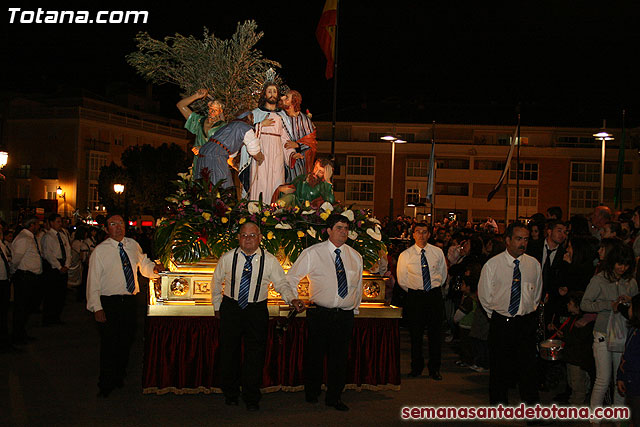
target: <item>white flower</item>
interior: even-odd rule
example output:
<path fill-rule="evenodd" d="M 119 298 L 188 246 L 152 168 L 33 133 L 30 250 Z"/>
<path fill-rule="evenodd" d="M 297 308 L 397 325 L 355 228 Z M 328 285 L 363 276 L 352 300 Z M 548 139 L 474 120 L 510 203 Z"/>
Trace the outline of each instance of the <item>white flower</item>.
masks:
<path fill-rule="evenodd" d="M 382 237 L 381 234 L 377 228 L 374 232 L 374 230 L 370 228 L 369 227 L 366 231 L 366 233 L 375 239 L 379 241 L 380 241 Z"/>
<path fill-rule="evenodd" d="M 172 203 L 179 203 L 178 199 L 171 197 L 167 197 L 165 200 Z"/>
<path fill-rule="evenodd" d="M 184 172 L 186 173 L 178 173 L 178 176 L 184 180 L 187 181 L 191 179 L 191 174 L 188 172 Z"/>
<path fill-rule="evenodd" d="M 249 202 L 247 207 L 250 214 L 255 214 L 260 212 L 260 208 L 258 202 Z"/>
<path fill-rule="evenodd" d="M 321 210 L 327 211 L 331 211 L 333 210 L 333 206 L 332 204 L 328 202 L 324 202 L 320 207 Z"/>
<path fill-rule="evenodd" d="M 356 231 L 352 230 L 350 230 L 348 235 L 349 239 L 354 240 L 356 240 L 358 236 L 358 233 Z"/>
<path fill-rule="evenodd" d="M 310 227 L 307 231 L 308 234 L 314 238 L 316 238 L 316 236 L 317 234 L 315 229 L 311 228 Z"/>
<path fill-rule="evenodd" d="M 368 218 L 369 221 L 377 224 L 381 224 L 380 221 L 375 218 Z"/>
<path fill-rule="evenodd" d="M 313 210 L 306 210 L 308 211 L 304 211 L 303 210 L 302 215 L 304 215 L 314 214 L 316 212 Z"/>
<path fill-rule="evenodd" d="M 347 210 L 341 213 L 343 214 L 340 215 L 347 217 L 349 221 L 354 221 L 354 214 L 352 210 Z"/>
<path fill-rule="evenodd" d="M 285 229 L 287 230 L 292 229 L 291 225 L 289 224 L 278 223 L 275 227 L 277 229 Z"/>

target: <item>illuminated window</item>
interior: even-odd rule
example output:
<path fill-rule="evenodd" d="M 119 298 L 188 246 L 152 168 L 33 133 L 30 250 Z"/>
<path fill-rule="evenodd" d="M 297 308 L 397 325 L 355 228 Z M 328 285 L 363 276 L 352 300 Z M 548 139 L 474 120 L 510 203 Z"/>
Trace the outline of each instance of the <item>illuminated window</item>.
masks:
<path fill-rule="evenodd" d="M 580 209 L 591 209 L 599 205 L 599 189 L 571 189 L 570 196 L 570 200 L 571 208 Z"/>
<path fill-rule="evenodd" d="M 537 188 L 520 188 L 519 206 L 537 206 Z M 516 206 L 516 188 L 510 187 L 509 190 L 509 206 Z"/>
<path fill-rule="evenodd" d="M 96 207 L 100 204 L 99 200 L 98 191 L 98 184 L 94 184 L 92 183 L 90 184 L 89 185 L 89 205 L 91 210 L 97 210 Z"/>
<path fill-rule="evenodd" d="M 88 174 L 89 174 L 88 178 L 91 180 L 98 180 L 101 168 L 107 165 L 108 155 L 106 154 L 91 152 L 89 156 L 89 163 Z"/>
<path fill-rule="evenodd" d="M 373 176 L 375 172 L 375 157 L 371 156 L 347 156 L 347 175 L 368 176 Z"/>

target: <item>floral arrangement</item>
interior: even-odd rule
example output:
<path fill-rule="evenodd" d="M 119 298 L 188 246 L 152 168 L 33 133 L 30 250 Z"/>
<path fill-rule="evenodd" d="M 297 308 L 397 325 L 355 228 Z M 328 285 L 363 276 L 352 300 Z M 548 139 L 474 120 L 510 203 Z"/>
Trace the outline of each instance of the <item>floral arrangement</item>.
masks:
<path fill-rule="evenodd" d="M 304 206 L 288 207 L 281 203 L 266 204 L 260 201 L 237 200 L 235 189 L 222 189 L 221 182 L 211 185 L 206 169 L 202 179 L 194 180 L 190 173 L 179 174 L 181 179 L 173 182 L 178 188 L 177 192 L 166 199 L 169 203 L 168 216 L 159 220 L 155 238 L 156 252 L 164 263 L 193 263 L 205 257 L 217 257 L 238 245 L 237 235 L 241 225 L 247 221 L 259 223 L 263 237 L 262 244 L 268 252 L 294 263 L 303 249 L 327 239 L 325 221 L 331 213 L 339 213 L 349 219 L 351 226 L 347 243 L 362 255 L 365 270 L 377 262 L 381 249 L 385 249 L 379 221 L 365 211 L 326 202 L 315 209 L 307 200 Z"/>

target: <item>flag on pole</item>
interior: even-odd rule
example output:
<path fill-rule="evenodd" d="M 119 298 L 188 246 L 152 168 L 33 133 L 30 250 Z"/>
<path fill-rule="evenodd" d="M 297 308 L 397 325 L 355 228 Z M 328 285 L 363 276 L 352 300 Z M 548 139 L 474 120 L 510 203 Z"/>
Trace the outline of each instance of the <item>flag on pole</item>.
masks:
<path fill-rule="evenodd" d="M 327 63 L 325 73 L 326 79 L 330 79 L 333 77 L 333 73 L 335 57 L 335 40 L 337 20 L 337 8 L 338 0 L 326 0 L 325 5 L 320 20 L 316 29 L 316 37 L 327 59 Z"/>
<path fill-rule="evenodd" d="M 616 179 L 616 183 L 614 195 L 614 209 L 621 209 L 622 201 L 622 191 L 623 183 L 625 151 L 625 112 L 623 109 L 622 137 L 619 148 L 618 153 L 618 161 Z"/>
<path fill-rule="evenodd" d="M 516 146 L 519 142 L 517 141 L 518 137 L 519 130 L 520 124 L 518 123 L 514 132 L 511 142 L 510 148 L 507 157 L 505 167 L 498 181 L 493 190 L 489 193 L 487 197 L 487 201 L 490 201 L 494 196 L 500 189 L 503 182 L 510 168 L 511 160 Z"/>
<path fill-rule="evenodd" d="M 434 192 L 435 170 L 435 137 L 432 137 L 432 144 L 430 158 L 429 162 L 428 177 L 427 191 L 426 198 L 429 203 L 432 203 L 433 199 Z"/>

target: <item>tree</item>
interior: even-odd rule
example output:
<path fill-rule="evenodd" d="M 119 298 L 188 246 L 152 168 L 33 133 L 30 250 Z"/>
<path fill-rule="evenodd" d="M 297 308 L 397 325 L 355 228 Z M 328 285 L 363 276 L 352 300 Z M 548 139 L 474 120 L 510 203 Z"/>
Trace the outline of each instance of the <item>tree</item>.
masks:
<path fill-rule="evenodd" d="M 181 88 L 184 96 L 191 95 L 199 89 L 205 87 L 214 98 L 222 99 L 228 112 L 227 117 L 232 117 L 234 112 L 256 107 L 257 98 L 265 81 L 270 80 L 281 83 L 273 68 L 281 66 L 277 62 L 264 58 L 261 51 L 253 48 L 263 35 L 262 31 L 256 34 L 257 24 L 253 21 L 247 21 L 237 25 L 235 34 L 228 40 L 219 39 L 205 27 L 202 40 L 177 34 L 165 37 L 164 41 L 152 39 L 147 32 L 140 32 L 136 37 L 138 51 L 127 55 L 127 61 L 144 78 L 158 84 L 168 83 L 175 84 Z M 206 112 L 206 99 L 193 104 L 195 109 Z"/>
<path fill-rule="evenodd" d="M 100 203 L 104 205 L 108 212 L 124 211 L 126 192 L 119 196 L 115 193 L 113 185 L 117 183 L 125 185 L 125 190 L 129 188 L 130 184 L 126 170 L 122 167 L 111 161 L 111 165 L 101 167 L 98 182 L 98 194 Z"/>

